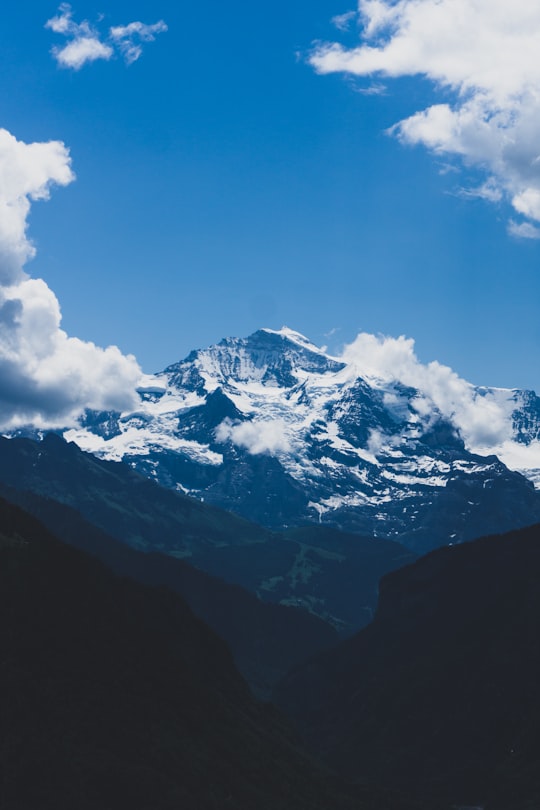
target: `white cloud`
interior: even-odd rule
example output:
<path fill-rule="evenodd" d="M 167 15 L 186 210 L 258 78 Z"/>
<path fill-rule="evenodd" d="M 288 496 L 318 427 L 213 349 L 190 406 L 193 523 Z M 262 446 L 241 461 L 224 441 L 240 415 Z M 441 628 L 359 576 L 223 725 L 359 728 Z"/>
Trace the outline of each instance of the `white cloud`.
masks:
<path fill-rule="evenodd" d="M 491 178 L 478 187 L 468 188 L 463 188 L 459 189 L 458 194 L 461 197 L 472 199 L 483 199 L 495 203 L 500 202 L 503 196 L 501 190 Z"/>
<path fill-rule="evenodd" d="M 0 429 L 5 430 L 29 424 L 39 427 L 53 427 L 73 423 L 85 408 L 112 409 L 131 408 L 136 402 L 135 388 L 141 374 L 134 357 L 123 355 L 115 346 L 103 350 L 92 343 L 69 337 L 61 328 L 60 307 L 55 295 L 42 279 L 30 279 L 23 267 L 36 251 L 27 236 L 27 219 L 32 201 L 47 199 L 52 185 L 67 185 L 74 179 L 68 149 L 60 142 L 26 144 L 0 128 Z"/>
<path fill-rule="evenodd" d="M 56 17 L 49 19 L 45 25 L 45 27 L 50 29 L 56 33 L 77 35 L 78 31 L 85 27 L 88 28 L 88 24 L 84 23 L 80 25 L 75 24 L 72 19 L 72 13 L 71 6 L 67 3 L 62 3 L 59 8 L 59 12 Z"/>
<path fill-rule="evenodd" d="M 286 434 L 287 425 L 284 419 L 267 420 L 261 419 L 253 421 L 234 423 L 227 418 L 216 429 L 216 439 L 221 442 L 230 441 L 234 444 L 245 449 L 252 455 L 267 454 L 274 455 L 280 452 L 290 452 L 291 446 Z"/>
<path fill-rule="evenodd" d="M 76 70 L 78 70 L 86 64 L 101 59 L 108 61 L 113 56 L 113 51 L 111 47 L 103 43 L 96 37 L 79 37 L 60 49 L 56 48 L 52 50 L 59 65 Z"/>
<path fill-rule="evenodd" d="M 140 22 L 133 22 L 125 26 L 110 27 L 110 37 L 116 42 L 124 57 L 127 63 L 130 64 L 138 59 L 142 52 L 142 43 L 147 42 L 154 41 L 157 34 L 167 31 L 167 26 L 162 19 L 156 23 L 151 25 L 147 25 Z"/>
<path fill-rule="evenodd" d="M 356 11 L 350 11 L 345 13 L 337 15 L 332 18 L 332 23 L 338 30 L 343 31 L 348 31 L 352 23 L 355 19 L 357 15 Z"/>
<path fill-rule="evenodd" d="M 419 414 L 424 416 L 432 411 L 432 405 L 456 426 L 469 449 L 481 451 L 511 439 L 512 426 L 505 408 L 491 395 L 483 395 L 472 385 L 458 376 L 452 369 L 437 362 L 422 364 L 414 353 L 414 340 L 403 337 L 395 338 L 361 333 L 352 343 L 346 346 L 341 359 L 353 365 L 360 376 L 374 378 L 386 382 L 397 381 L 419 390 L 422 396 L 413 403 Z"/>
<path fill-rule="evenodd" d="M 102 59 L 107 61 L 111 59 L 114 53 L 112 47 L 101 40 L 99 32 L 87 20 L 80 23 L 74 22 L 71 6 L 67 3 L 62 3 L 56 16 L 47 21 L 46 26 L 54 32 L 69 37 L 69 42 L 63 47 L 53 47 L 52 52 L 60 66 L 78 70 L 86 64 Z"/>
<path fill-rule="evenodd" d="M 27 219 L 32 200 L 41 200 L 49 198 L 51 184 L 67 185 L 74 179 L 68 151 L 63 144 L 57 141 L 42 143 L 27 144 L 19 141 L 5 129 L 0 130 L 0 286 L 8 285 L 18 282 L 24 277 L 23 268 L 26 261 L 33 257 L 35 250 L 26 235 Z"/>
<path fill-rule="evenodd" d="M 381 96 L 387 94 L 387 88 L 385 84 L 379 83 L 373 83 L 367 86 L 362 86 L 352 85 L 354 92 L 367 96 Z"/>
<path fill-rule="evenodd" d="M 59 66 L 78 70 L 86 64 L 99 60 L 109 61 L 115 54 L 115 48 L 122 54 L 127 64 L 131 64 L 139 58 L 142 52 L 142 43 L 154 41 L 157 34 L 167 30 L 167 26 L 162 20 L 152 25 L 148 25 L 138 21 L 132 22 L 124 26 L 114 26 L 109 29 L 108 35 L 101 34 L 99 30 L 87 20 L 77 24 L 73 19 L 73 13 L 70 3 L 61 3 L 57 15 L 46 22 L 45 27 L 68 38 L 67 44 L 62 47 L 53 47 L 52 52 Z"/>
<path fill-rule="evenodd" d="M 529 239 L 536 240 L 540 239 L 540 228 L 537 227 L 528 222 L 517 223 L 513 220 L 510 220 L 508 227 L 509 234 L 517 238 L 524 239 Z"/>
<path fill-rule="evenodd" d="M 98 59 L 102 59 L 109 60 L 113 54 L 113 49 L 99 41 L 96 37 L 80 37 L 70 42 L 63 48 L 54 48 L 53 52 L 59 65 L 66 67 L 73 68 L 73 70 L 79 70 L 89 62 L 94 62 Z"/>
<path fill-rule="evenodd" d="M 310 57 L 311 64 L 320 73 L 340 72 L 367 77 L 421 76 L 431 81 L 442 95 L 441 101 L 395 124 L 391 130 L 403 143 L 423 145 L 437 154 L 458 156 L 466 166 L 473 166 L 485 172 L 492 195 L 484 198 L 497 202 L 503 193 L 518 212 L 531 219 L 540 221 L 540 39 L 540 4 L 527 0 L 450 0 L 359 0 L 359 13 L 362 25 L 362 40 L 358 47 L 347 48 L 336 42 L 318 45 Z"/>

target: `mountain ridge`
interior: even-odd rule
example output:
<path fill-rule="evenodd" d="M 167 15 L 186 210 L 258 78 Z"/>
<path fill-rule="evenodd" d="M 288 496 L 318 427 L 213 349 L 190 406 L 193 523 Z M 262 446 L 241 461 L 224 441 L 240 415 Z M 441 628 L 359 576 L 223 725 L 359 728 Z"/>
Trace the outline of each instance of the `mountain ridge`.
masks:
<path fill-rule="evenodd" d="M 407 342 L 400 339 L 389 345 L 367 341 L 355 354 L 334 358 L 292 329 L 260 330 L 246 338 L 226 338 L 215 346 L 193 352 L 154 377 L 140 390 L 140 407 L 132 413 L 87 413 L 79 427 L 63 432 L 66 438 L 100 457 L 125 461 L 150 478 L 277 530 L 318 523 L 358 533 L 395 539 L 420 552 L 451 542 L 459 542 L 496 531 L 532 524 L 540 519 L 540 497 L 533 486 L 540 468 L 540 399 L 532 392 L 474 387 L 440 364 L 419 365 Z M 528 479 L 515 469 L 509 469 L 491 449 L 528 463 Z"/>

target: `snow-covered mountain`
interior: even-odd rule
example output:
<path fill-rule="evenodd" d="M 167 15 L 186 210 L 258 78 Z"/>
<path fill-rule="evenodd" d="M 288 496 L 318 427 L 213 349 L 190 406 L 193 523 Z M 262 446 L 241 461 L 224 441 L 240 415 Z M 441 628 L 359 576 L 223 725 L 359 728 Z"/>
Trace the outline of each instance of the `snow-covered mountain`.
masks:
<path fill-rule="evenodd" d="M 272 528 L 322 523 L 353 531 L 397 539 L 421 550 L 491 532 L 514 528 L 540 520 L 540 493 L 535 491 L 534 482 L 540 485 L 540 400 L 534 392 L 474 387 L 437 362 L 422 366 L 414 354 L 412 341 L 362 335 L 339 357 L 333 357 L 295 331 L 285 328 L 278 331 L 263 329 L 244 339 L 227 339 L 207 349 L 192 352 L 186 359 L 143 381 L 138 410 L 128 413 L 88 413 L 79 427 L 64 432 L 65 438 L 106 459 L 124 460 L 161 483 L 232 510 Z"/>

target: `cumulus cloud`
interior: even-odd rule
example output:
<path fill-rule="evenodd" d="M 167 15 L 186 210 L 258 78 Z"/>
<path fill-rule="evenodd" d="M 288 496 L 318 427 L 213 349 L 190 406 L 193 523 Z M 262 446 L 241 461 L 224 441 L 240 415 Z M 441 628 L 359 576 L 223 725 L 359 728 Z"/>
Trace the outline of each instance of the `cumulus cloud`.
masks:
<path fill-rule="evenodd" d="M 60 66 L 73 69 L 78 70 L 88 63 L 102 59 L 107 61 L 113 56 L 113 49 L 95 37 L 78 37 L 70 42 L 62 48 L 53 48 L 53 53 L 57 61 Z"/>
<path fill-rule="evenodd" d="M 108 34 L 102 34 L 96 26 L 85 20 L 80 23 L 74 22 L 71 4 L 61 3 L 57 15 L 46 22 L 45 27 L 67 38 L 68 42 L 62 47 L 53 47 L 52 52 L 59 65 L 63 67 L 78 70 L 86 64 L 99 60 L 109 61 L 117 50 L 123 55 L 127 64 L 131 64 L 139 58 L 142 52 L 142 43 L 153 41 L 157 34 L 167 30 L 166 24 L 162 21 L 149 25 L 136 21 L 123 26 L 114 26 L 109 29 Z"/>
<path fill-rule="evenodd" d="M 36 252 L 27 235 L 27 219 L 32 201 L 48 199 L 52 185 L 66 186 L 74 179 L 69 153 L 64 144 L 56 141 L 26 144 L 1 128 L 0 133 L 0 429 L 7 430 L 30 424 L 40 428 L 72 424 L 85 408 L 120 409 L 132 407 L 136 401 L 135 389 L 141 373 L 134 357 L 123 355 L 117 347 L 102 348 L 69 336 L 61 328 L 61 315 L 58 300 L 42 279 L 30 279 L 23 266 Z"/>
<path fill-rule="evenodd" d="M 62 47 L 53 47 L 52 52 L 60 66 L 78 70 L 88 63 L 101 59 L 107 61 L 111 59 L 114 53 L 113 48 L 101 40 L 99 32 L 87 20 L 77 24 L 73 19 L 73 13 L 71 7 L 68 3 L 63 3 L 59 8 L 58 15 L 47 21 L 46 27 L 58 34 L 66 36 L 69 40 L 67 44 Z"/>
<path fill-rule="evenodd" d="M 234 423 L 228 417 L 218 427 L 215 434 L 218 441 L 223 442 L 230 441 L 237 446 L 244 448 L 252 455 L 268 454 L 274 455 L 280 452 L 288 452 L 291 448 L 286 434 L 287 426 L 283 419 L 261 420 Z"/>
<path fill-rule="evenodd" d="M 18 283 L 23 277 L 23 267 L 26 261 L 33 257 L 35 249 L 26 234 L 28 214 L 30 210 L 31 201 L 48 199 L 52 184 L 67 185 L 74 179 L 68 152 L 63 144 L 57 141 L 28 144 L 19 141 L 5 129 L 0 130 L 0 286 Z"/>
<path fill-rule="evenodd" d="M 520 214 L 529 219 L 540 221 L 540 42 L 540 5 L 529 0 L 515 0 L 511 5 L 505 0 L 358 0 L 362 40 L 358 47 L 347 48 L 336 42 L 317 45 L 310 57 L 311 64 L 320 73 L 342 72 L 361 77 L 379 77 L 421 76 L 431 81 L 441 94 L 439 102 L 396 123 L 390 131 L 405 144 L 421 144 L 440 156 L 456 155 L 464 164 L 484 171 L 490 195 L 484 198 L 496 202 L 504 196 Z"/>
<path fill-rule="evenodd" d="M 485 394 L 460 377 L 450 368 L 435 361 L 423 365 L 418 359 L 414 350 L 414 340 L 403 337 L 396 338 L 360 333 L 352 343 L 346 346 L 341 359 L 353 365 L 360 376 L 381 380 L 385 382 L 398 381 L 405 385 L 420 390 L 420 395 L 413 404 L 418 413 L 424 416 L 433 411 L 433 405 L 458 428 L 461 436 L 470 449 L 483 451 L 512 438 L 512 426 L 505 408 L 492 394 Z"/>

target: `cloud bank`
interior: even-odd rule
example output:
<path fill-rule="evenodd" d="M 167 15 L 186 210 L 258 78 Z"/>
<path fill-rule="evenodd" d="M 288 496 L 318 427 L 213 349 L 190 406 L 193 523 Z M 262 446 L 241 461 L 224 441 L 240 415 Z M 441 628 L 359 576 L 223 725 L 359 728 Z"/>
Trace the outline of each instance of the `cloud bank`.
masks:
<path fill-rule="evenodd" d="M 135 390 L 141 372 L 134 357 L 123 355 L 117 347 L 99 348 L 92 343 L 69 337 L 61 328 L 61 315 L 58 300 L 42 279 L 30 279 L 24 268 L 26 262 L 34 256 L 36 250 L 27 235 L 27 219 L 32 201 L 48 199 L 52 185 L 65 186 L 74 180 L 69 153 L 63 143 L 57 141 L 27 144 L 18 140 L 5 129 L 0 129 L 0 429 L 5 431 L 30 424 L 42 428 L 74 424 L 77 417 L 87 408 L 123 410 L 134 406 L 137 400 Z"/>
<path fill-rule="evenodd" d="M 347 48 L 336 42 L 317 45 L 309 60 L 318 73 L 343 72 L 357 76 L 393 78 L 407 76 L 421 76 L 431 81 L 440 94 L 440 101 L 395 124 L 391 132 L 405 144 L 421 144 L 436 154 L 457 156 L 465 165 L 484 172 L 492 202 L 504 197 L 525 220 L 540 222 L 540 26 L 540 4 L 527 0 L 447 0 L 359 0 L 358 11 L 362 40 L 358 47 Z M 514 223 L 512 235 L 530 237 L 533 232 Z"/>
<path fill-rule="evenodd" d="M 154 41 L 157 34 L 167 31 L 167 25 L 161 20 L 151 25 L 136 21 L 123 26 L 114 26 L 109 28 L 108 34 L 102 35 L 96 26 L 85 20 L 79 24 L 74 21 L 71 5 L 63 2 L 59 7 L 57 15 L 46 22 L 45 27 L 67 38 L 68 42 L 62 47 L 53 46 L 52 53 L 60 67 L 78 70 L 86 64 L 99 60 L 109 61 L 117 51 L 123 56 L 127 65 L 137 60 L 142 54 L 142 43 Z"/>
<path fill-rule="evenodd" d="M 421 392 L 421 396 L 415 400 L 414 406 L 420 415 L 425 416 L 431 412 L 433 404 L 442 415 L 450 420 L 458 429 L 462 438 L 469 449 L 485 452 L 512 438 L 512 422 L 509 418 L 508 408 L 492 394 L 484 394 L 459 376 L 450 368 L 435 361 L 428 364 L 421 364 L 414 351 L 414 340 L 403 337 L 394 338 L 361 333 L 353 342 L 345 347 L 341 359 L 354 366 L 360 376 L 378 379 L 385 382 L 398 381 Z"/>

